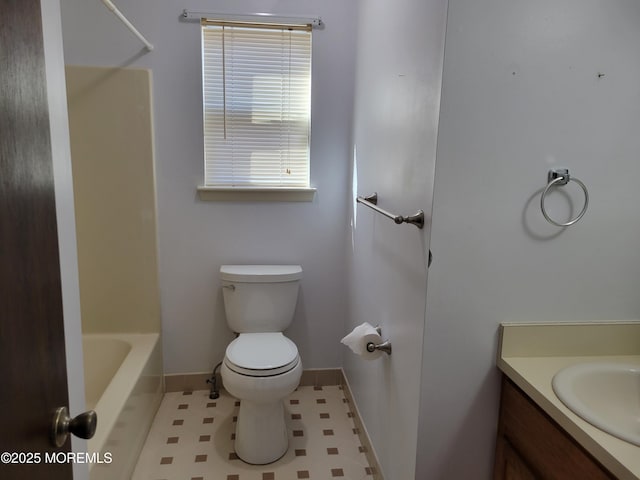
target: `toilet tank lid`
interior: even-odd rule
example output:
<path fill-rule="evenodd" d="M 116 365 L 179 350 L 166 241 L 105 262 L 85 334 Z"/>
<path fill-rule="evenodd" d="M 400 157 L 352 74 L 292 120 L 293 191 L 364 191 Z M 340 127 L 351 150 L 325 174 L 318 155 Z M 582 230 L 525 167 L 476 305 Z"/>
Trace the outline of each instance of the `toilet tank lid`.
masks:
<path fill-rule="evenodd" d="M 220 268 L 220 278 L 224 280 L 237 282 L 256 283 L 285 282 L 298 280 L 302 278 L 302 268 L 298 265 L 222 265 Z"/>

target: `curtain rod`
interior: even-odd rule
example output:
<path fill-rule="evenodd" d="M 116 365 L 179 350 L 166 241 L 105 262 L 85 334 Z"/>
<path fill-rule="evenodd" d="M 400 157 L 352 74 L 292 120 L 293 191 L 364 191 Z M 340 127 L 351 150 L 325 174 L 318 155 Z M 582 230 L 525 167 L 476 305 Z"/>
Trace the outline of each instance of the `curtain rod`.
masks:
<path fill-rule="evenodd" d="M 148 51 L 153 51 L 154 47 L 133 25 L 110 0 L 102 0 L 103 4 L 115 15 L 119 18 L 130 31 L 135 34 L 138 38 L 145 46 Z"/>
<path fill-rule="evenodd" d="M 310 25 L 314 28 L 324 28 L 324 23 L 321 17 L 284 16 L 265 13 L 241 14 L 228 14 L 216 12 L 207 12 L 184 9 L 181 15 L 183 20 L 198 20 L 210 18 L 223 19 L 229 21 L 270 23 L 291 24 L 301 24 Z"/>

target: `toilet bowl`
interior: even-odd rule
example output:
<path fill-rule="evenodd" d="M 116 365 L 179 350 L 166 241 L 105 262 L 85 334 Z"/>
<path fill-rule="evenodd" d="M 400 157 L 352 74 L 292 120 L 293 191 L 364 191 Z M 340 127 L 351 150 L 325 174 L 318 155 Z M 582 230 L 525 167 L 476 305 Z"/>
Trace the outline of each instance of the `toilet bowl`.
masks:
<path fill-rule="evenodd" d="M 288 435 L 283 400 L 297 388 L 302 372 L 302 363 L 295 344 L 281 332 L 292 322 L 302 270 L 299 266 L 284 266 L 245 265 L 239 266 L 221 266 L 221 275 L 227 322 L 239 336 L 227 346 L 221 369 L 223 385 L 230 394 L 241 401 L 237 419 L 235 441 L 235 451 L 239 458 L 250 464 L 266 464 L 274 462 L 284 455 L 288 448 Z"/>
<path fill-rule="evenodd" d="M 278 344 L 275 338 L 267 339 L 263 337 L 280 336 L 285 348 L 290 346 L 284 340 L 295 346 L 292 342 L 280 333 L 248 333 L 241 335 L 229 345 L 221 370 L 223 384 L 229 393 L 240 400 L 240 408 L 237 419 L 235 441 L 235 449 L 237 456 L 249 464 L 266 464 L 275 461 L 284 455 L 288 448 L 288 433 L 285 420 L 283 400 L 295 390 L 299 383 L 302 372 L 302 363 L 299 358 L 296 348 L 294 354 L 286 348 L 285 352 L 293 354 L 293 358 L 284 358 L 281 351 L 274 351 L 277 357 L 270 362 L 268 356 L 260 357 L 249 350 L 250 345 L 260 342 Z M 239 352 L 240 348 L 247 348 L 246 356 Z"/>

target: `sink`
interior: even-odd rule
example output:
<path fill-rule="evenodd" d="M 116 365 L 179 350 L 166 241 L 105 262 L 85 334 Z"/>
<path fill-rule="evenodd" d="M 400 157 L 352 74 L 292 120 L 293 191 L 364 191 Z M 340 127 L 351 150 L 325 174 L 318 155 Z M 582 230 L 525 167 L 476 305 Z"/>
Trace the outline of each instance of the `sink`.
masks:
<path fill-rule="evenodd" d="M 596 427 L 612 435 L 640 447 L 640 364 L 604 362 L 576 364 L 562 369 L 553 377 L 552 386 L 557 397 L 573 412 Z"/>

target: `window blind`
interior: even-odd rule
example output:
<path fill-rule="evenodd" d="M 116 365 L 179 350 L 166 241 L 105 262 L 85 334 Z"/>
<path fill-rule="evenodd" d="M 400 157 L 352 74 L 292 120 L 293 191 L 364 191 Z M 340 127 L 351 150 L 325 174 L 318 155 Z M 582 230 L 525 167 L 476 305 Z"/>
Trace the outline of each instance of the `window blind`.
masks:
<path fill-rule="evenodd" d="M 203 21 L 202 32 L 205 186 L 309 187 L 310 90 L 311 86 L 311 32 L 307 29 L 302 30 L 287 26 L 251 26 Z"/>

